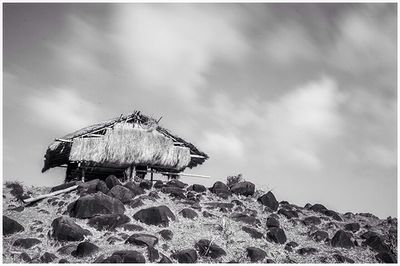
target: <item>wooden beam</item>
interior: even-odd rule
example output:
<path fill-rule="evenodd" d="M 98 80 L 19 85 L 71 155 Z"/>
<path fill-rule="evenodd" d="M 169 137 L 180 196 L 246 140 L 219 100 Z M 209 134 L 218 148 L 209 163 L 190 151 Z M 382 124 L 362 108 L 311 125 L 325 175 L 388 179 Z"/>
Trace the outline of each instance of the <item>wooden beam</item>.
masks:
<path fill-rule="evenodd" d="M 60 194 L 69 192 L 74 190 L 77 189 L 78 185 L 76 185 L 65 189 L 56 191 L 51 193 L 42 195 L 34 198 L 31 198 L 23 200 L 23 202 L 27 204 L 27 203 L 31 203 L 48 197 L 54 196 Z"/>
<path fill-rule="evenodd" d="M 55 141 L 66 142 L 70 143 L 74 141 L 67 139 L 56 138 Z"/>
<path fill-rule="evenodd" d="M 194 174 L 183 173 L 167 172 L 158 172 L 158 173 L 167 175 L 171 175 L 186 176 L 194 177 L 205 178 L 210 178 L 211 176 L 202 175 Z M 149 172 L 151 173 L 152 172 L 148 170 L 144 171 L 146 170 L 138 170 L 135 172 L 149 173 Z"/>
<path fill-rule="evenodd" d="M 197 158 L 206 159 L 206 157 L 200 155 L 190 154 L 190 157 L 193 158 Z"/>

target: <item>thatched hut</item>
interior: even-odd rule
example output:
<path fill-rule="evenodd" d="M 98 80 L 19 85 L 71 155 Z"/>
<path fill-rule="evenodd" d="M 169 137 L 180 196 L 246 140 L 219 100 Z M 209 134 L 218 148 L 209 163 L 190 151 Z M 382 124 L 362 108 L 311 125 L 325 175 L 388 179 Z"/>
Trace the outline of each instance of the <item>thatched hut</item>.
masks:
<path fill-rule="evenodd" d="M 171 133 L 166 129 L 158 125 L 158 121 L 136 111 L 131 114 L 121 116 L 107 121 L 83 128 L 56 140 L 49 146 L 45 155 L 44 165 L 42 172 L 54 167 L 66 167 L 66 181 L 77 179 L 83 179 L 104 178 L 111 174 L 121 178 L 127 178 L 132 177 L 133 172 L 143 177 L 146 172 L 157 172 L 173 174 L 179 173 L 188 167 L 192 168 L 203 163 L 209 156 L 197 149 L 194 145 Z"/>

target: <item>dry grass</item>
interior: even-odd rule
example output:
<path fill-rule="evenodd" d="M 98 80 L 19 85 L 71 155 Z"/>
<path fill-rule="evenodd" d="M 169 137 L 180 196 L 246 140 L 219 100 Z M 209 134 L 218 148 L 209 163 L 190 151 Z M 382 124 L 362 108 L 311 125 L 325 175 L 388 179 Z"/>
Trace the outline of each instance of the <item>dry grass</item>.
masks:
<path fill-rule="evenodd" d="M 133 127 L 132 124 L 124 123 L 120 123 L 115 125 L 114 129 L 108 131 L 103 137 L 91 138 L 78 138 L 74 140 L 71 150 L 70 157 L 70 161 L 88 161 L 97 163 L 118 165 L 123 167 L 127 167 L 132 164 L 140 164 L 156 166 L 161 166 L 178 170 L 182 170 L 188 166 L 191 160 L 189 148 L 174 146 L 173 141 L 155 130 L 150 131 L 137 127 Z"/>

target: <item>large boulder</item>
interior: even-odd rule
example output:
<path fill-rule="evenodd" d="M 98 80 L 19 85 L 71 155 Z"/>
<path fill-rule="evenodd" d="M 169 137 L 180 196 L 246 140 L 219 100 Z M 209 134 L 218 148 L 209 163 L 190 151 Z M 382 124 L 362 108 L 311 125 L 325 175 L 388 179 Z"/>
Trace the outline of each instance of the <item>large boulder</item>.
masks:
<path fill-rule="evenodd" d="M 74 257 L 81 257 L 79 258 L 90 256 L 99 251 L 99 247 L 94 244 L 87 241 L 79 243 L 75 251 L 71 252 Z"/>
<path fill-rule="evenodd" d="M 349 248 L 350 248 L 354 247 L 354 243 L 351 240 L 350 234 L 342 230 L 340 230 L 336 232 L 331 241 L 331 245 L 334 247 Z"/>
<path fill-rule="evenodd" d="M 270 227 L 268 234 L 267 232 L 267 237 L 276 243 L 283 244 L 287 241 L 286 235 L 283 229 L 274 227 L 272 227 L 271 229 Z"/>
<path fill-rule="evenodd" d="M 249 247 L 245 250 L 247 251 L 247 256 L 250 260 L 252 262 L 258 262 L 264 260 L 264 259 L 267 255 L 265 251 L 259 248 L 253 247 Z"/>
<path fill-rule="evenodd" d="M 202 256 L 207 256 L 212 258 L 213 259 L 219 258 L 220 257 L 226 255 L 226 252 L 220 247 L 211 241 L 206 239 L 201 239 L 195 244 L 195 248 L 199 251 L 199 255 Z"/>
<path fill-rule="evenodd" d="M 379 252 L 375 257 L 379 262 L 384 263 L 397 263 L 397 259 L 395 254 L 392 252 Z"/>
<path fill-rule="evenodd" d="M 243 181 L 235 184 L 230 188 L 230 190 L 232 193 L 246 196 L 250 196 L 254 195 L 255 189 L 255 185 L 252 183 L 247 181 Z"/>
<path fill-rule="evenodd" d="M 64 216 L 54 219 L 51 225 L 52 229 L 51 236 L 55 239 L 61 241 L 80 241 L 84 239 L 86 235 L 91 235 L 90 231 L 84 229 L 75 223 L 71 218 Z"/>
<path fill-rule="evenodd" d="M 279 228 L 280 224 L 278 220 L 279 219 L 274 218 L 276 217 L 270 216 L 267 218 L 266 225 L 269 228 L 275 227 Z"/>
<path fill-rule="evenodd" d="M 127 243 L 140 246 L 154 247 L 153 246 L 158 243 L 158 238 L 155 236 L 149 234 L 137 233 L 132 235 L 126 240 L 126 244 Z"/>
<path fill-rule="evenodd" d="M 135 195 L 127 188 L 120 185 L 115 185 L 108 193 L 107 195 L 111 197 L 115 198 L 119 200 L 123 203 L 129 202 Z"/>
<path fill-rule="evenodd" d="M 105 215 L 101 215 L 93 217 L 88 220 L 88 224 L 98 230 L 111 230 L 116 228 L 117 227 L 127 223 L 131 220 L 130 219 L 129 217 L 123 214 L 103 214 Z"/>
<path fill-rule="evenodd" d="M 269 207 L 271 210 L 276 211 L 277 211 L 279 204 L 274 195 L 270 190 L 269 192 L 258 198 L 257 201 L 263 205 Z"/>
<path fill-rule="evenodd" d="M 340 217 L 338 213 L 332 210 L 326 210 L 322 213 L 325 214 L 325 215 L 330 217 L 337 221 L 343 221 L 341 217 Z"/>
<path fill-rule="evenodd" d="M 178 213 L 181 215 L 185 218 L 190 219 L 194 219 L 198 217 L 198 216 L 197 212 L 189 208 L 185 208 L 183 209 Z"/>
<path fill-rule="evenodd" d="M 320 204 L 315 204 L 311 206 L 310 209 L 311 210 L 315 212 L 324 213 L 324 211 L 328 210 L 327 209 L 324 205 Z"/>
<path fill-rule="evenodd" d="M 163 205 L 162 206 L 146 208 L 147 209 L 142 209 L 135 213 L 133 216 L 134 219 L 146 224 L 151 225 L 155 225 L 168 226 L 170 220 L 175 220 L 175 216 L 172 212 L 167 206 Z"/>
<path fill-rule="evenodd" d="M 105 180 L 105 182 L 107 186 L 110 190 L 115 186 L 117 185 L 121 185 L 120 181 L 119 180 L 116 176 L 112 175 L 109 175 Z"/>
<path fill-rule="evenodd" d="M 106 195 L 100 192 L 80 197 L 77 201 L 74 202 L 70 209 L 70 216 L 84 219 L 93 217 L 97 215 L 106 214 L 123 214 L 125 210 L 123 203 L 119 200 Z"/>
<path fill-rule="evenodd" d="M 11 235 L 12 234 L 23 231 L 25 230 L 23 226 L 16 221 L 4 215 L 3 216 L 3 236 Z"/>
<path fill-rule="evenodd" d="M 227 199 L 232 193 L 227 185 L 222 182 L 218 181 L 214 183 L 214 184 L 210 189 L 211 192 L 217 195 L 222 198 Z"/>
<path fill-rule="evenodd" d="M 250 235 L 252 238 L 259 239 L 263 238 L 263 233 L 262 233 L 255 229 L 247 226 L 242 226 L 242 230 Z"/>
<path fill-rule="evenodd" d="M 192 249 L 186 249 L 174 253 L 171 257 L 174 259 L 178 260 L 179 263 L 196 263 L 197 261 L 197 254 L 196 250 Z"/>
<path fill-rule="evenodd" d="M 15 240 L 13 244 L 13 246 L 18 247 L 25 248 L 23 249 L 28 249 L 42 242 L 39 239 L 35 238 L 20 238 L 16 240 Z"/>

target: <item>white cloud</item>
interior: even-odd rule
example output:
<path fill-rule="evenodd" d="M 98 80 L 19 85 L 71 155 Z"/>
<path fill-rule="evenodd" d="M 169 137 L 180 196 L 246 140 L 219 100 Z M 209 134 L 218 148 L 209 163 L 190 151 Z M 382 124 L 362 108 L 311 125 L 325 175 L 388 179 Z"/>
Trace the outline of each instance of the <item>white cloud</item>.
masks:
<path fill-rule="evenodd" d="M 57 88 L 42 93 L 34 94 L 27 99 L 27 104 L 36 117 L 35 123 L 37 123 L 47 128 L 55 128 L 60 131 L 67 133 L 78 129 L 94 122 L 96 122 L 95 118 L 98 110 L 91 102 L 83 99 L 71 89 Z"/>
<path fill-rule="evenodd" d="M 223 9 L 197 5 L 134 5 L 128 6 L 124 5 L 117 13 L 116 33 L 114 37 L 125 60 L 125 64 L 131 72 L 133 78 L 147 89 L 159 92 L 165 90 L 187 100 L 192 100 L 197 97 L 199 87 L 206 82 L 204 75 L 216 60 L 227 60 L 231 62 L 239 62 L 247 48 L 245 42 L 236 27 L 237 17 Z"/>
<path fill-rule="evenodd" d="M 204 137 L 200 144 L 203 149 L 208 151 L 212 155 L 216 155 L 222 158 L 224 157 L 231 158 L 240 159 L 244 157 L 244 150 L 243 145 L 240 139 L 232 133 L 225 132 L 225 133 L 210 132 L 206 132 Z"/>

